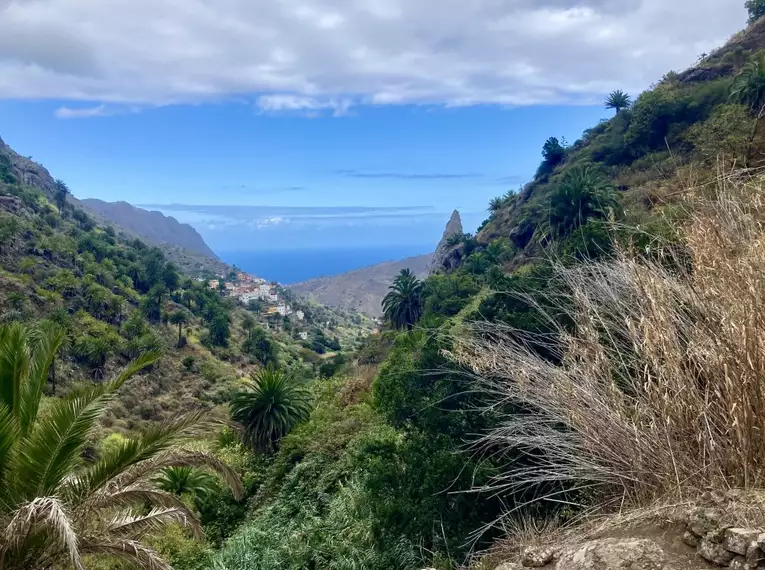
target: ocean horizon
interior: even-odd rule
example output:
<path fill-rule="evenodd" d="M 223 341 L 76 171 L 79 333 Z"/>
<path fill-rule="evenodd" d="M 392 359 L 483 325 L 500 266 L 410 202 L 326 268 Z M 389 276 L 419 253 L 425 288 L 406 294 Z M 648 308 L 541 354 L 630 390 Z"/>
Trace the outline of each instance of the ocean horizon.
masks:
<path fill-rule="evenodd" d="M 436 248 L 420 245 L 394 246 L 382 248 L 334 248 L 240 251 L 224 251 L 216 252 L 220 259 L 230 265 L 235 265 L 247 273 L 286 285 L 321 277 L 328 277 L 389 261 L 397 261 L 410 257 L 431 253 Z"/>

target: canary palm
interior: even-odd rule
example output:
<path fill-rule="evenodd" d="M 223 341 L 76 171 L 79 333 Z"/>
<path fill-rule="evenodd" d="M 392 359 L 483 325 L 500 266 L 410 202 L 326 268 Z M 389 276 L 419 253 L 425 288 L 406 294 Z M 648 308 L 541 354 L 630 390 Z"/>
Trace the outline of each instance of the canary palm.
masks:
<path fill-rule="evenodd" d="M 630 107 L 631 103 L 630 95 L 620 90 L 615 90 L 609 94 L 605 101 L 605 107 L 608 109 L 614 109 L 617 115 L 622 110 Z"/>
<path fill-rule="evenodd" d="M 747 105 L 754 110 L 759 110 L 765 103 L 765 49 L 748 61 L 734 79 L 730 91 L 730 99 L 735 102 Z"/>
<path fill-rule="evenodd" d="M 188 494 L 200 499 L 205 499 L 217 488 L 217 482 L 215 477 L 209 473 L 193 467 L 187 466 L 178 466 L 176 467 L 169 467 L 162 469 L 155 481 L 158 487 L 164 491 L 180 496 Z"/>
<path fill-rule="evenodd" d="M 237 495 L 241 495 L 241 483 L 233 471 L 214 457 L 204 453 L 185 451 L 178 444 L 201 429 L 203 414 L 194 413 L 173 419 L 151 428 L 141 438 L 129 439 L 107 452 L 96 462 L 83 468 L 79 467 L 81 454 L 99 419 L 121 386 L 132 376 L 157 360 L 157 353 L 146 353 L 131 363 L 113 380 L 90 386 L 65 398 L 55 400 L 43 415 L 38 413 L 43 390 L 50 366 L 64 335 L 52 326 L 34 332 L 17 323 L 0 327 L 0 567 L 4 570 L 36 570 L 71 567 L 82 570 L 84 554 L 120 557 L 139 567 L 166 570 L 171 568 L 154 551 L 139 542 L 146 533 L 172 522 L 187 526 L 196 533 L 202 532 L 194 514 L 174 495 L 156 487 L 152 479 L 160 468 L 182 465 L 208 467 L 221 474 Z"/>
<path fill-rule="evenodd" d="M 589 218 L 606 218 L 610 212 L 615 212 L 618 208 L 618 203 L 615 197 L 613 187 L 593 165 L 583 165 L 572 169 L 565 176 L 551 198 L 549 222 L 550 230 L 554 235 L 561 236 L 568 234 L 583 225 Z"/>
<path fill-rule="evenodd" d="M 399 329 L 406 328 L 411 330 L 422 314 L 422 284 L 408 268 L 401 270 L 389 288 L 389 292 L 383 299 L 382 306 L 384 314 L 394 327 Z"/>
<path fill-rule="evenodd" d="M 244 427 L 245 440 L 255 449 L 265 452 L 274 450 L 279 441 L 299 423 L 308 419 L 310 412 L 310 400 L 307 390 L 293 378 L 269 364 L 265 369 L 251 375 L 251 380 L 248 384 L 247 389 L 236 394 L 231 403 L 231 418 Z"/>

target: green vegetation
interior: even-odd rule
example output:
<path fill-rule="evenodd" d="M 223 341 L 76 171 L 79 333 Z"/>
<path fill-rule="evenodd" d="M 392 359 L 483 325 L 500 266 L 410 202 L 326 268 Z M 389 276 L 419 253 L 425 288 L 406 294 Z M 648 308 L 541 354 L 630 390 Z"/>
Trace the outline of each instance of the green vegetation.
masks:
<path fill-rule="evenodd" d="M 605 107 L 608 109 L 614 109 L 616 114 L 617 114 L 624 109 L 628 109 L 631 104 L 631 99 L 628 94 L 620 90 L 612 91 L 605 101 Z"/>
<path fill-rule="evenodd" d="M 268 451 L 275 449 L 278 443 L 294 426 L 308 418 L 310 413 L 309 400 L 306 391 L 293 378 L 269 364 L 265 369 L 253 374 L 247 390 L 236 393 L 231 404 L 231 418 L 243 425 L 245 436 L 245 440 L 257 450 Z"/>
<path fill-rule="evenodd" d="M 403 269 L 396 277 L 390 288 L 390 292 L 384 297 L 382 305 L 385 316 L 395 328 L 406 328 L 411 330 L 421 315 L 422 309 L 422 284 L 409 269 Z"/>
<path fill-rule="evenodd" d="M 122 558 L 141 568 L 157 568 L 164 564 L 155 552 L 140 542 L 143 537 L 156 528 L 176 522 L 200 532 L 198 519 L 181 501 L 155 487 L 150 479 L 158 469 L 180 465 L 205 466 L 222 474 L 238 494 L 242 493 L 239 479 L 233 471 L 211 455 L 183 450 L 179 446 L 201 422 L 201 414 L 193 413 L 159 425 L 135 439 L 125 439 L 105 452 L 95 461 L 82 465 L 81 455 L 96 424 L 116 392 L 134 375 L 154 363 L 160 355 L 147 353 L 127 366 L 115 379 L 91 386 L 43 408 L 41 402 L 50 367 L 63 340 L 63 333 L 52 325 L 35 331 L 16 324 L 0 326 L 0 516 L 0 566 L 8 569 L 31 570 L 66 564 L 82 569 L 84 555 Z"/>
<path fill-rule="evenodd" d="M 748 11 L 749 17 L 749 23 L 754 23 L 765 14 L 765 0 L 746 0 L 745 6 Z"/>

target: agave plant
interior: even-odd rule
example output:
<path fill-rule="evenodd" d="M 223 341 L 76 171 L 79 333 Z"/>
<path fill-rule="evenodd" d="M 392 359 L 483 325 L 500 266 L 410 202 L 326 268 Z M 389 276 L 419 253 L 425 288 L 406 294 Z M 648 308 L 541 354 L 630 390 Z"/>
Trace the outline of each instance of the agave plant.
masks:
<path fill-rule="evenodd" d="M 266 368 L 252 374 L 247 389 L 236 394 L 231 402 L 231 415 L 233 420 L 241 424 L 244 429 L 245 441 L 259 451 L 266 452 L 274 450 L 280 440 L 286 435 L 299 423 L 308 419 L 310 412 L 310 400 L 307 390 L 290 376 L 270 364 Z"/>
<path fill-rule="evenodd" d="M 422 282 L 408 269 L 402 269 L 389 288 L 389 292 L 384 298 L 382 304 L 383 311 L 386 317 L 395 328 L 411 330 L 422 314 Z"/>
<path fill-rule="evenodd" d="M 33 332 L 18 323 L 0 326 L 0 567 L 4 570 L 38 570 L 69 567 L 82 570 L 84 555 L 118 557 L 145 569 L 170 570 L 170 566 L 141 542 L 143 536 L 167 524 L 180 523 L 199 535 L 201 530 L 197 519 L 178 497 L 157 487 L 153 480 L 158 470 L 174 466 L 204 466 L 220 474 L 238 497 L 242 492 L 241 481 L 231 469 L 213 456 L 180 448 L 179 444 L 204 428 L 202 412 L 186 414 L 152 427 L 139 438 L 130 438 L 107 452 L 95 463 L 81 466 L 81 454 L 100 417 L 115 396 L 115 392 L 132 376 L 157 360 L 157 353 L 145 354 L 132 362 L 114 379 L 82 389 L 68 397 L 54 400 L 44 413 L 39 413 L 42 393 L 55 354 L 62 341 L 63 334 L 52 326 Z"/>

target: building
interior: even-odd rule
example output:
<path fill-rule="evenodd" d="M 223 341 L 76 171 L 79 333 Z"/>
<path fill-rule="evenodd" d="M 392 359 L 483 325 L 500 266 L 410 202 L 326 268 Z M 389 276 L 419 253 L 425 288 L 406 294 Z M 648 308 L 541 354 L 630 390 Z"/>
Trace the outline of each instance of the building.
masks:
<path fill-rule="evenodd" d="M 219 285 L 219 281 L 216 279 L 210 279 L 207 284 L 209 289 L 218 289 Z"/>
<path fill-rule="evenodd" d="M 306 341 L 308 338 L 308 332 L 303 331 L 299 333 L 299 338 L 302 340 Z"/>
<path fill-rule="evenodd" d="M 300 310 L 297 310 L 295 314 L 296 318 L 300 321 L 303 321 L 305 316 L 304 312 Z"/>

